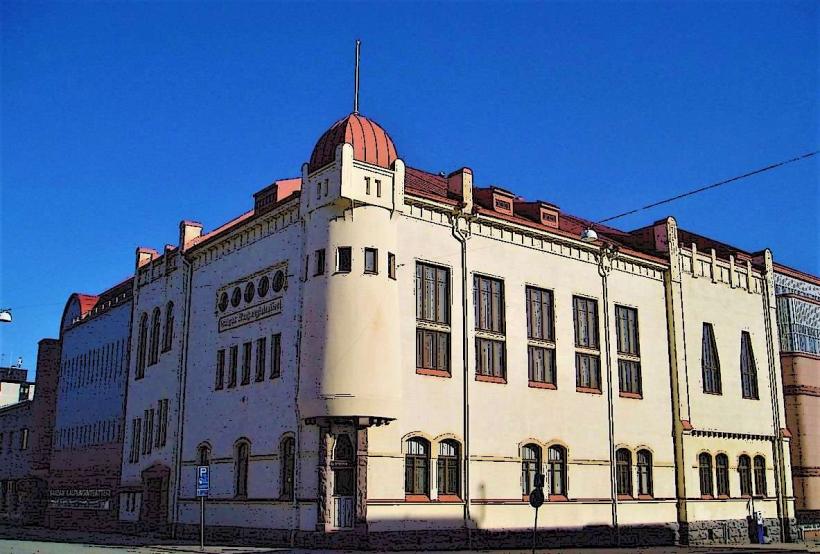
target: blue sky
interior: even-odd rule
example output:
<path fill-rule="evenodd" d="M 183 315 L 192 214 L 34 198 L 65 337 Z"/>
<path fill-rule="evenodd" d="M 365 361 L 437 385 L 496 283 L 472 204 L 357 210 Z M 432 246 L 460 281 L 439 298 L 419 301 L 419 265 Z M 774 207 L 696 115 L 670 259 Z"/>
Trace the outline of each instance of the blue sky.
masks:
<path fill-rule="evenodd" d="M 552 201 L 566 211 L 595 220 L 818 148 L 818 6 L 817 2 L 457 3 L 106 3 L 4 3 L 0 4 L 2 20 L 0 307 L 14 307 L 15 323 L 0 327 L 0 352 L 4 365 L 21 355 L 33 369 L 38 339 L 56 336 L 63 305 L 71 291 L 98 293 L 132 273 L 135 247 L 175 243 L 179 219 L 197 219 L 210 229 L 252 207 L 252 193 L 278 178 L 297 175 L 321 132 L 351 110 L 353 41 L 362 38 L 361 111 L 388 129 L 407 164 L 436 172 L 471 166 L 478 185 L 498 184 L 527 197 Z M 818 157 L 779 170 L 617 221 L 616 226 L 632 230 L 672 213 L 683 227 L 752 251 L 770 246 L 779 262 L 818 274 Z"/>

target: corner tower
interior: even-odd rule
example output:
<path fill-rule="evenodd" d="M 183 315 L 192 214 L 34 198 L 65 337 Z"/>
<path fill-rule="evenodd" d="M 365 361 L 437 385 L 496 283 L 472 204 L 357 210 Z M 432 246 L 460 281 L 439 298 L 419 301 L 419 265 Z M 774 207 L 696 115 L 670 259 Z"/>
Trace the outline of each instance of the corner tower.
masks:
<path fill-rule="evenodd" d="M 305 225 L 305 281 L 302 332 L 301 372 L 299 399 L 302 418 L 333 417 L 356 418 L 366 424 L 393 419 L 401 391 L 397 286 L 395 276 L 397 241 L 397 216 L 404 202 L 404 164 L 387 132 L 375 122 L 354 112 L 338 121 L 320 137 L 308 162 L 302 168 L 301 214 Z"/>

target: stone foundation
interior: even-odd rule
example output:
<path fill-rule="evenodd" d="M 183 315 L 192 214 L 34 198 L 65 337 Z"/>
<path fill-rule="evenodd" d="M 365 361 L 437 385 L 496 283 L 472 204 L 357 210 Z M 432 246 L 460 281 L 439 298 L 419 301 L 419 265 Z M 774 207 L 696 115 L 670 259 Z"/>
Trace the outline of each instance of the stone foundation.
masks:
<path fill-rule="evenodd" d="M 461 528 L 449 529 L 382 532 L 350 531 L 324 532 L 259 529 L 221 526 L 206 528 L 206 543 L 254 545 L 270 547 L 292 547 L 324 550 L 335 549 L 356 549 L 378 551 L 488 549 L 531 548 L 533 537 L 531 530 L 481 530 Z M 671 523 L 666 525 L 622 527 L 618 534 L 609 526 L 592 526 L 574 529 L 549 529 L 539 530 L 536 537 L 537 548 L 554 548 L 580 546 L 612 546 L 618 544 L 619 538 L 621 546 L 655 546 L 676 544 L 679 539 L 677 524 Z M 199 526 L 183 523 L 177 527 L 177 537 L 194 540 L 199 538 Z"/>
<path fill-rule="evenodd" d="M 702 546 L 728 544 L 749 544 L 757 542 L 753 520 L 747 519 L 738 520 L 713 520 L 692 522 L 683 526 L 681 530 L 681 543 L 696 546 Z M 797 539 L 797 519 L 784 520 L 782 525 L 780 520 L 776 518 L 764 518 L 765 534 L 769 542 L 791 542 Z M 781 527 L 783 528 L 785 534 L 781 535 Z"/>

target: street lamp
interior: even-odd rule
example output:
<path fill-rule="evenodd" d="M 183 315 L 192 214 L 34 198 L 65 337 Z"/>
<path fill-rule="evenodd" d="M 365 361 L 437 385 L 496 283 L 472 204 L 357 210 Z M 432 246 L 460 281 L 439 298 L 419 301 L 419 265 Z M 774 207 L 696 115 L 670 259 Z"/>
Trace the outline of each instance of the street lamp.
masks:
<path fill-rule="evenodd" d="M 10 323 L 12 322 L 12 318 L 11 309 L 9 308 L 2 308 L 4 309 L 0 309 L 0 323 Z"/>
<path fill-rule="evenodd" d="M 584 242 L 590 243 L 598 240 L 598 236 L 595 230 L 588 226 L 580 235 L 580 239 Z"/>

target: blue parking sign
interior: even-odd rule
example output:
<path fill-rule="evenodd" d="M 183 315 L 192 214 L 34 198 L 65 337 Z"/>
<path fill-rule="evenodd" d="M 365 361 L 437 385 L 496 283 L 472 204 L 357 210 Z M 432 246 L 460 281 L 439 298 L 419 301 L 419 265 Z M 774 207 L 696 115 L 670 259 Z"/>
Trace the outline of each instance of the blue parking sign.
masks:
<path fill-rule="evenodd" d="M 210 479 L 209 478 L 209 466 L 197 466 L 197 488 L 196 497 L 208 497 Z"/>

